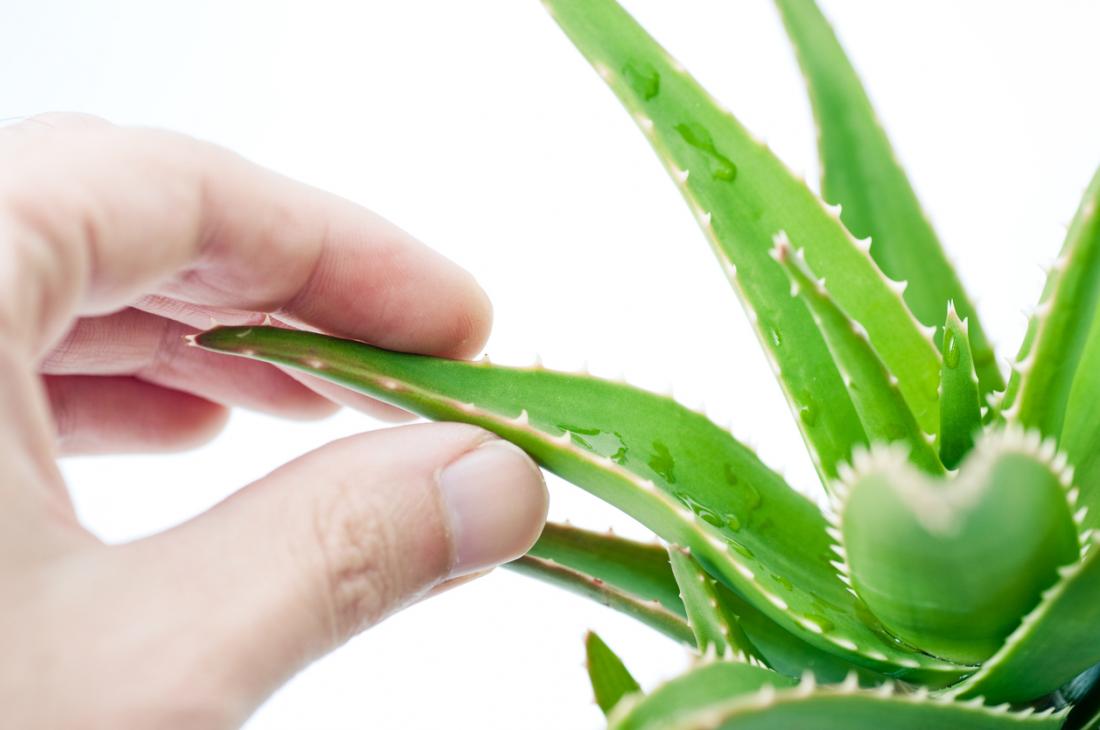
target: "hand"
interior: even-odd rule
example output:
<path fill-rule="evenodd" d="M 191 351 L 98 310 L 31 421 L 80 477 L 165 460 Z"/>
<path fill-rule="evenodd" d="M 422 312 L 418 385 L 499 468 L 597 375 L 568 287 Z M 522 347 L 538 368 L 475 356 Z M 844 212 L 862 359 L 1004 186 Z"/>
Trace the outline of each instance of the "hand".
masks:
<path fill-rule="evenodd" d="M 55 462 L 58 453 L 176 449 L 196 445 L 216 433 L 232 404 L 294 417 L 325 416 L 339 400 L 392 415 L 397 411 L 300 375 L 186 347 L 181 336 L 209 326 L 211 314 L 224 323 L 286 322 L 401 350 L 463 358 L 481 349 L 491 321 L 488 300 L 468 274 L 365 209 L 257 168 L 224 150 L 170 133 L 119 128 L 87 117 L 49 116 L 0 130 L 0 645 L 0 700 L 5 726 L 24 728 L 232 727 L 240 724 L 265 697 L 303 666 L 404 605 L 524 552 L 539 534 L 546 510 L 546 490 L 537 468 L 521 451 L 476 428 L 453 424 L 412 425 L 346 438 L 291 462 L 200 516 L 162 534 L 124 545 L 104 546 L 78 524 Z"/>

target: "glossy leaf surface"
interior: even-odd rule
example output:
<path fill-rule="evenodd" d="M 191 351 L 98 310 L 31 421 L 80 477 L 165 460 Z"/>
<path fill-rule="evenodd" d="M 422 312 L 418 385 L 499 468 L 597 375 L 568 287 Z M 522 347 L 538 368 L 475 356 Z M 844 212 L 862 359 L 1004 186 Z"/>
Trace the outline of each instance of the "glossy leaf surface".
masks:
<path fill-rule="evenodd" d="M 775 0 L 805 77 L 819 134 L 823 199 L 842 208 L 840 219 L 857 238 L 870 238 L 872 256 L 891 279 L 907 282 L 903 299 L 924 325 L 939 325 L 945 307 L 951 301 L 971 324 L 970 335 L 983 395 L 1005 387 L 991 346 L 977 320 L 975 310 L 919 202 L 874 111 L 864 87 L 825 17 L 813 0 Z"/>
<path fill-rule="evenodd" d="M 932 728 L 958 730 L 999 730 L 1060 727 L 1065 713 L 1010 712 L 1006 707 L 986 707 L 979 702 L 965 703 L 921 693 L 909 694 L 891 683 L 862 690 L 852 678 L 838 686 L 818 686 L 808 677 L 798 684 L 765 670 L 743 664 L 721 663 L 702 666 L 667 683 L 643 699 L 621 705 L 611 717 L 610 730 L 841 730 L 928 730 Z"/>
<path fill-rule="evenodd" d="M 546 467 L 630 514 L 668 541 L 688 547 L 707 570 L 780 625 L 817 647 L 872 668 L 903 672 L 937 683 L 949 681 L 962 672 L 953 665 L 901 649 L 867 627 L 857 612 L 857 606 L 829 563 L 831 546 L 820 509 L 793 490 L 749 450 L 709 420 L 671 400 L 624 384 L 530 368 L 510 368 L 389 352 L 347 340 L 271 327 L 226 327 L 199 334 L 195 343 L 205 348 L 294 367 L 375 396 L 428 417 L 474 423 L 495 432 L 524 448 Z"/>
<path fill-rule="evenodd" d="M 919 326 L 895 289 L 831 211 L 765 147 L 757 142 L 728 111 L 719 106 L 614 0 L 546 0 L 545 6 L 635 119 L 680 188 L 748 309 L 823 474 L 832 477 L 837 464 L 847 459 L 852 446 L 866 441 L 832 358 L 804 307 L 789 299 L 787 279 L 768 254 L 775 234 L 781 230 L 806 251 L 811 267 L 826 280 L 836 301 L 865 328 L 880 357 L 899 380 L 899 387 L 922 428 L 931 434 L 939 427 L 936 400 L 940 358 L 929 333 Z"/>
<path fill-rule="evenodd" d="M 962 465 L 957 476 L 946 481 L 933 480 L 913 470 L 898 449 L 880 450 L 858 460 L 840 510 L 840 530 L 853 588 L 887 629 L 902 639 L 930 653 L 964 663 L 977 663 L 992 655 L 1028 611 L 1038 603 L 1042 592 L 1058 579 L 1058 567 L 1075 561 L 1079 550 L 1076 526 L 1067 494 L 1071 487 L 1052 464 L 1053 450 L 1045 457 L 1037 437 L 1030 439 L 1020 430 L 987 435 Z"/>
<path fill-rule="evenodd" d="M 971 349 L 968 322 L 960 320 L 954 306 L 949 304 L 942 341 L 943 355 L 941 386 L 939 450 L 942 463 L 949 469 L 955 469 L 974 445 L 975 436 L 980 432 L 982 419 L 980 385 L 974 366 L 974 359 Z"/>

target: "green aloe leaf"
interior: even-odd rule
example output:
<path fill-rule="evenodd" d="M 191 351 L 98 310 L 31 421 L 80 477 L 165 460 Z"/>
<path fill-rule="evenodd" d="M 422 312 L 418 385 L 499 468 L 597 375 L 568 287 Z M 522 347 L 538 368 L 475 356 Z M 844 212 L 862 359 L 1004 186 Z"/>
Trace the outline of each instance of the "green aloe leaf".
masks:
<path fill-rule="evenodd" d="M 646 730 L 673 726 L 678 717 L 693 714 L 698 708 L 712 705 L 743 694 L 751 694 L 764 687 L 785 688 L 796 686 L 796 681 L 766 669 L 736 662 L 720 661 L 705 664 L 660 686 L 652 694 L 625 704 L 609 718 L 609 730 Z"/>
<path fill-rule="evenodd" d="M 940 358 L 930 333 L 917 323 L 896 289 L 833 213 L 763 145 L 756 141 L 738 121 L 717 103 L 613 0 L 544 0 L 551 14 L 631 113 L 689 203 L 732 282 L 750 312 L 762 342 L 770 357 L 822 474 L 828 479 L 854 446 L 867 443 L 847 393 L 820 333 L 803 307 L 789 298 L 787 279 L 768 255 L 774 234 L 783 229 L 805 251 L 814 270 L 825 278 L 837 303 L 865 328 L 875 349 L 899 382 L 899 387 L 922 429 L 933 434 L 938 427 L 937 394 Z"/>
<path fill-rule="evenodd" d="M 676 546 L 670 546 L 668 551 L 669 561 L 685 607 L 689 624 L 695 635 L 698 648 L 702 653 L 748 661 L 749 656 L 759 660 L 759 654 L 745 633 L 737 616 L 730 611 L 722 601 L 715 581 L 691 556 L 690 551 Z"/>
<path fill-rule="evenodd" d="M 620 537 L 550 523 L 530 554 L 588 576 L 579 592 L 607 605 L 606 592 L 588 593 L 592 584 L 600 580 L 608 587 L 635 599 L 625 605 L 628 614 L 645 621 L 653 621 L 650 612 L 638 613 L 638 606 L 649 607 L 655 600 L 677 616 L 686 617 L 686 610 L 679 596 L 679 588 L 665 549 L 656 545 L 627 540 Z M 808 670 L 821 682 L 839 682 L 854 670 L 870 681 L 877 675 L 873 672 L 813 646 L 781 626 L 723 585 L 717 585 L 720 602 L 735 616 L 764 663 L 787 676 L 799 677 Z M 555 582 L 558 575 L 530 569 L 523 569 L 532 576 Z M 812 620 L 830 630 L 827 618 L 816 614 Z M 690 631 L 684 622 L 676 627 L 680 633 Z"/>
<path fill-rule="evenodd" d="M 586 665 L 596 702 L 605 715 L 609 714 L 623 697 L 640 692 L 641 688 L 620 659 L 595 632 L 589 631 L 585 639 Z"/>
<path fill-rule="evenodd" d="M 949 303 L 942 341 L 943 359 L 941 386 L 939 451 L 942 462 L 948 469 L 955 469 L 974 445 L 975 435 L 981 430 L 981 399 L 969 334 L 968 321 L 960 320 L 953 304 Z"/>
<path fill-rule="evenodd" d="M 963 317 L 970 321 L 970 339 L 983 395 L 1005 388 L 992 348 L 977 319 L 976 313 L 919 202 L 874 111 L 864 87 L 829 24 L 813 0 L 775 0 L 794 47 L 806 81 L 818 130 L 822 177 L 822 195 L 826 201 L 842 206 L 841 220 L 856 237 L 871 239 L 871 254 L 889 278 L 907 282 L 903 298 L 919 320 L 926 325 L 937 325 L 947 303 L 953 301 Z"/>
<path fill-rule="evenodd" d="M 538 541 L 529 552 L 530 556 L 554 562 L 576 571 L 584 573 L 645 601 L 656 601 L 669 611 L 686 618 L 686 613 L 677 583 L 671 571 L 668 552 L 663 545 L 627 540 L 612 534 L 584 530 L 568 525 L 547 523 Z"/>
<path fill-rule="evenodd" d="M 1071 390 L 1077 373 L 1083 373 L 1083 382 L 1096 376 L 1080 369 L 1100 301 L 1100 216 L 1096 213 L 1100 202 L 1100 170 L 1092 180 L 1069 228 L 1060 256 L 1050 271 L 1039 305 L 1031 319 L 1005 395 L 1003 410 L 1006 418 L 1014 418 L 1027 427 L 1038 427 L 1046 436 L 1060 437 L 1071 401 Z M 1096 395 L 1084 382 L 1075 396 Z M 1081 414 L 1075 414 L 1074 426 L 1081 425 Z M 1096 437 L 1096 431 L 1078 436 Z M 1088 405 L 1078 401 L 1077 408 Z"/>
<path fill-rule="evenodd" d="M 1085 258 L 1084 252 L 1076 249 L 1093 249 L 1094 258 L 1082 264 L 1094 266 L 1093 278 L 1087 285 L 1094 288 L 1080 298 L 1079 306 L 1093 306 L 1093 311 L 1075 312 L 1071 315 L 1079 320 L 1091 314 L 1092 318 L 1080 352 L 1079 361 L 1068 393 L 1060 444 L 1076 470 L 1077 481 L 1081 488 L 1081 502 L 1090 509 L 1085 523 L 1092 528 L 1100 526 L 1100 450 L 1100 408 L 1095 407 L 1100 397 L 1100 316 L 1096 316 L 1096 307 L 1100 307 L 1100 293 L 1094 287 L 1100 287 L 1100 172 L 1098 172 L 1070 229 L 1068 240 L 1077 242 L 1069 256 L 1073 260 Z"/>
<path fill-rule="evenodd" d="M 347 340 L 271 327 L 226 327 L 199 334 L 194 343 L 205 348 L 293 367 L 375 396 L 431 418 L 463 421 L 480 425 L 521 446 L 546 467 L 628 513 L 668 541 L 688 547 L 706 569 L 781 626 L 815 646 L 871 668 L 901 672 L 939 685 L 963 673 L 957 666 L 903 650 L 866 626 L 856 604 L 828 561 L 832 547 L 820 509 L 796 492 L 726 431 L 675 401 L 622 384 L 535 368 L 510 368 L 390 352 Z"/>
<path fill-rule="evenodd" d="M 993 654 L 1026 614 L 1038 604 L 1043 591 L 1058 579 L 1058 568 L 1078 558 L 1078 530 L 1070 504 L 1070 486 L 1053 463 L 1053 444 L 1040 445 L 1038 435 L 1012 429 L 988 434 L 963 463 L 957 476 L 947 481 L 931 479 L 912 469 L 898 449 L 880 449 L 858 459 L 838 512 L 840 532 L 853 588 L 885 627 L 900 638 L 928 652 L 960 662 L 976 664 Z"/>
<path fill-rule="evenodd" d="M 1100 662 L 1100 632 L 1096 631 L 1097 608 L 1100 604 L 1100 539 L 1089 533 L 1081 552 L 1081 560 L 1059 568 L 1059 581 L 1045 592 L 1039 605 L 1027 615 L 997 653 L 986 662 L 978 672 L 959 685 L 952 693 L 956 696 L 966 698 L 981 696 L 992 702 L 1023 702 L 1035 700 L 1057 689 L 1082 671 Z"/>
<path fill-rule="evenodd" d="M 763 669 L 738 663 L 718 663 L 700 667 L 665 684 L 643 698 L 621 704 L 610 717 L 609 730 L 845 730 L 927 730 L 931 728 L 957 730 L 1000 730 L 1060 727 L 1065 715 L 1052 710 L 1011 712 L 1007 706 L 988 707 L 979 702 L 959 702 L 929 695 L 925 689 L 911 694 L 890 682 L 871 689 L 861 689 L 854 675 L 841 685 L 817 686 L 809 675 L 796 685 L 792 680 Z"/>
<path fill-rule="evenodd" d="M 817 279 L 806 262 L 803 249 L 794 252 L 784 231 L 777 235 L 772 255 L 791 279 L 790 295 L 805 303 L 820 331 L 840 371 L 865 430 L 872 443 L 903 443 L 912 462 L 932 473 L 943 473 L 943 465 L 914 418 L 899 389 L 896 381 L 872 347 L 863 328 L 847 316 L 832 298 L 823 280 Z"/>
<path fill-rule="evenodd" d="M 599 579 L 548 560 L 525 556 L 507 564 L 508 568 L 515 572 L 533 577 L 547 583 L 592 600 L 633 618 L 674 640 L 690 647 L 696 647 L 695 635 L 684 617 L 666 608 L 656 601 L 647 600 L 616 588 Z"/>

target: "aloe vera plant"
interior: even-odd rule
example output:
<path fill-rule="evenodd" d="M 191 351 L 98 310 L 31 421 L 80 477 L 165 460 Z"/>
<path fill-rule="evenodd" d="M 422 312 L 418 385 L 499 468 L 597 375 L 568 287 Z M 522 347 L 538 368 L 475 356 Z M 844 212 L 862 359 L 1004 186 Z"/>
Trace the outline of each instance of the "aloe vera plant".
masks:
<path fill-rule="evenodd" d="M 620 508 L 653 530 L 662 542 L 646 544 L 554 524 L 513 568 L 615 608 L 698 653 L 696 668 L 646 694 L 612 650 L 594 633 L 585 642 L 595 696 L 612 729 L 663 729 L 1100 727 L 1095 678 L 1100 672 L 1100 552 L 1094 532 L 1100 516 L 1100 315 L 1100 174 L 1088 187 L 1006 384 L 975 311 L 895 157 L 852 66 L 813 0 L 775 0 L 805 75 L 820 136 L 822 199 L 701 88 L 614 0 L 543 0 L 549 12 L 634 118 L 690 207 L 759 334 L 820 476 L 828 506 L 807 499 L 726 430 L 668 397 L 586 374 L 443 360 L 376 349 L 366 344 L 273 326 L 215 328 L 194 338 L 201 348 L 297 368 L 432 418 L 476 423 L 522 446 L 546 468 Z"/>

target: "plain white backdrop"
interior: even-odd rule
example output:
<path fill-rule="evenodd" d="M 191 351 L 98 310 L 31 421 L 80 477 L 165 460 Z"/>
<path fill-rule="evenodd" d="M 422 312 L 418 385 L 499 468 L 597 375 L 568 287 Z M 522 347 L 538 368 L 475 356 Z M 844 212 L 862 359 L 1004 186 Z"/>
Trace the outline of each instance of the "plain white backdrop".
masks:
<path fill-rule="evenodd" d="M 232 147 L 256 161 L 371 206 L 476 273 L 496 305 L 495 330 L 487 350 L 496 361 L 522 364 L 540 352 L 549 366 L 618 374 L 655 389 L 672 383 L 679 398 L 706 404 L 803 490 L 814 489 L 812 470 L 755 339 L 694 222 L 634 125 L 535 0 L 291 1 L 6 0 L 0 23 L 0 119 L 49 110 L 80 110 L 120 122 L 173 128 Z M 1013 353 L 1042 282 L 1041 265 L 1055 257 L 1067 221 L 1100 157 L 1100 105 L 1094 72 L 1100 67 L 1100 2 L 878 2 L 824 1 L 933 220 L 975 297 L 1002 356 Z M 683 669 L 688 657 L 670 642 L 602 608 L 504 571 L 392 618 L 301 674 L 257 713 L 248 729 L 303 728 L 597 728 L 600 723 L 581 667 L 583 631 L 595 627 L 648 685 Z M 238 411 L 220 439 L 198 451 L 178 456 L 70 459 L 64 463 L 82 519 L 107 541 L 125 541 L 185 520 L 284 461 L 339 436 L 379 426 L 356 412 L 305 425 Z M 817 180 L 813 126 L 801 79 L 774 9 L 764 0 L 629 0 L 625 3 L 670 51 L 794 168 Z M 645 531 L 571 486 L 553 479 L 551 517 L 644 537 Z"/>

